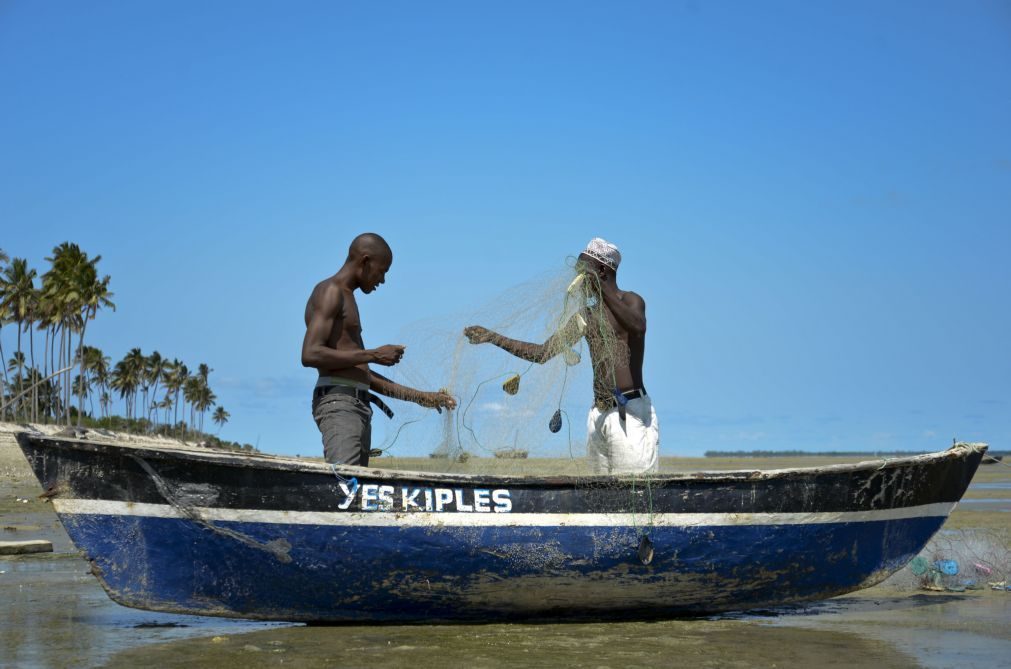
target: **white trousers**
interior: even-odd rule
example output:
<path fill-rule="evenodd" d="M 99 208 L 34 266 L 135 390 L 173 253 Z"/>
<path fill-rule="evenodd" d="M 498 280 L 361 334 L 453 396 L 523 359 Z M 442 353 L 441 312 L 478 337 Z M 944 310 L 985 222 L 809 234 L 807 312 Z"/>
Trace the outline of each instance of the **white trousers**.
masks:
<path fill-rule="evenodd" d="M 589 411 L 588 424 L 587 453 L 596 474 L 625 474 L 658 472 L 659 428 L 655 410 L 649 396 L 629 400 L 625 406 L 626 420 L 622 421 L 617 407 L 605 410 L 594 407 Z"/>

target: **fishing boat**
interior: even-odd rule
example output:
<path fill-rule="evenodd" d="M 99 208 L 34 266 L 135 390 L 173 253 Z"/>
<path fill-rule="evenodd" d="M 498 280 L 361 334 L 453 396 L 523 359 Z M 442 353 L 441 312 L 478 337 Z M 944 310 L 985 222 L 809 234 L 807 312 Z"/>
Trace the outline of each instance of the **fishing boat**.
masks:
<path fill-rule="evenodd" d="M 25 432 L 16 439 L 74 543 L 91 563 L 92 572 L 113 600 L 128 607 L 167 612 L 273 620 L 332 622 L 401 622 L 665 618 L 754 609 L 824 599 L 874 585 L 908 563 L 940 527 L 965 492 L 987 446 L 961 443 L 939 453 L 854 464 L 766 471 L 700 472 L 621 477 L 508 477 L 409 472 L 327 464 L 277 456 L 241 455 L 203 449 L 130 446 L 93 439 L 50 437 Z"/>

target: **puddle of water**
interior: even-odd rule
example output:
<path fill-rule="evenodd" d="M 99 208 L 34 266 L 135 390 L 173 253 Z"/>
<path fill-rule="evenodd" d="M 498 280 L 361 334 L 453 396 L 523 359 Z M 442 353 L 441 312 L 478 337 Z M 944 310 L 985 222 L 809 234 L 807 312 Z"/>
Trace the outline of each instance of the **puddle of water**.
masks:
<path fill-rule="evenodd" d="M 741 620 L 696 620 L 643 623 L 508 625 L 293 628 L 244 634 L 219 640 L 191 640 L 133 649 L 113 656 L 108 667 L 160 666 L 165 667 L 217 666 L 222 667 L 272 666 L 283 661 L 286 666 L 353 666 L 386 667 L 466 666 L 474 669 L 535 666 L 644 667 L 671 666 L 702 667 L 851 667 L 863 660 L 880 669 L 917 668 L 916 658 L 881 641 L 846 632 L 783 627 L 777 628 Z"/>
<path fill-rule="evenodd" d="M 1001 666 L 1007 662 L 998 658 L 1011 656 L 1011 634 L 1007 622 L 1011 613 L 1011 594 L 985 591 L 961 594 L 911 594 L 897 593 L 890 597 L 875 597 L 877 588 L 827 601 L 817 606 L 824 608 L 825 615 L 786 618 L 775 623 L 850 632 L 864 639 L 875 639 L 887 642 L 896 649 L 915 658 L 918 665 L 926 668 L 955 667 L 962 669 Z M 864 666 L 857 657 L 853 666 Z"/>
<path fill-rule="evenodd" d="M 991 505 L 998 504 L 1004 506 L 995 508 L 989 506 L 986 511 L 1007 512 L 1011 511 L 1011 498 L 978 498 L 966 499 L 964 498 L 960 503 L 961 506 L 966 506 L 971 507 L 975 505 Z"/>
<path fill-rule="evenodd" d="M 75 555 L 58 555 L 45 558 L 0 559 L 0 599 L 4 604 L 4 614 L 0 618 L 0 666 L 33 667 L 85 667 L 96 666 L 124 648 L 182 638 L 236 633 L 278 626 L 263 623 L 155 613 L 125 608 L 111 601 L 88 570 L 88 563 Z"/>
<path fill-rule="evenodd" d="M 0 600 L 8 604 L 0 623 L 0 657 L 13 666 L 50 666 L 173 667 L 216 666 L 249 669 L 264 666 L 440 666 L 497 667 L 510 665 L 628 667 L 667 666 L 674 657 L 679 665 L 703 667 L 833 667 L 874 666 L 882 669 L 957 666 L 961 669 L 999 666 L 1011 653 L 1011 593 L 985 592 L 935 595 L 875 589 L 810 605 L 700 619 L 651 622 L 551 624 L 301 626 L 163 614 L 128 609 L 111 602 L 88 571 L 85 560 L 66 558 L 0 560 Z"/>

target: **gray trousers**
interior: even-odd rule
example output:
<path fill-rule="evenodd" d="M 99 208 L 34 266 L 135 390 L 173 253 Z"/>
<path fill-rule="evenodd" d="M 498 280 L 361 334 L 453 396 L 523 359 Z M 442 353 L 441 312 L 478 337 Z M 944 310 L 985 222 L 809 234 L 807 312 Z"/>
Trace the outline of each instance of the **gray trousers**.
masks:
<path fill-rule="evenodd" d="M 372 410 L 369 404 L 349 395 L 333 393 L 322 396 L 313 402 L 313 416 L 322 436 L 325 461 L 329 463 L 368 466 L 371 443 L 371 422 Z"/>

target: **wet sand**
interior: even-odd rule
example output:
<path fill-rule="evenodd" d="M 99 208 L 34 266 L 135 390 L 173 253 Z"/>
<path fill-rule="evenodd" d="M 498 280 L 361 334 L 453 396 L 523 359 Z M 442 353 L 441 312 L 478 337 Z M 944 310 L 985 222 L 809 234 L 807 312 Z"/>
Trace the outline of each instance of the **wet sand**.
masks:
<path fill-rule="evenodd" d="M 50 506 L 36 497 L 42 491 L 8 436 L 0 431 L 0 540 L 48 539 L 54 543 L 54 554 L 0 558 L 0 597 L 5 613 L 0 620 L 0 666 L 23 667 L 268 667 L 582 666 L 597 667 L 697 666 L 702 667 L 1002 667 L 1011 655 L 1011 593 L 986 589 L 961 592 L 929 592 L 919 589 L 919 580 L 906 569 L 876 588 L 818 603 L 774 610 L 687 620 L 624 623 L 353 626 L 312 626 L 262 623 L 145 612 L 122 607 L 109 600 L 66 535 Z M 1011 522 L 1011 467 L 995 465 L 981 467 L 966 497 L 924 554 L 927 558 L 956 557 L 962 562 L 982 553 L 1007 565 Z M 781 468 L 825 464 L 824 458 L 782 459 L 664 459 L 664 470 Z"/>

